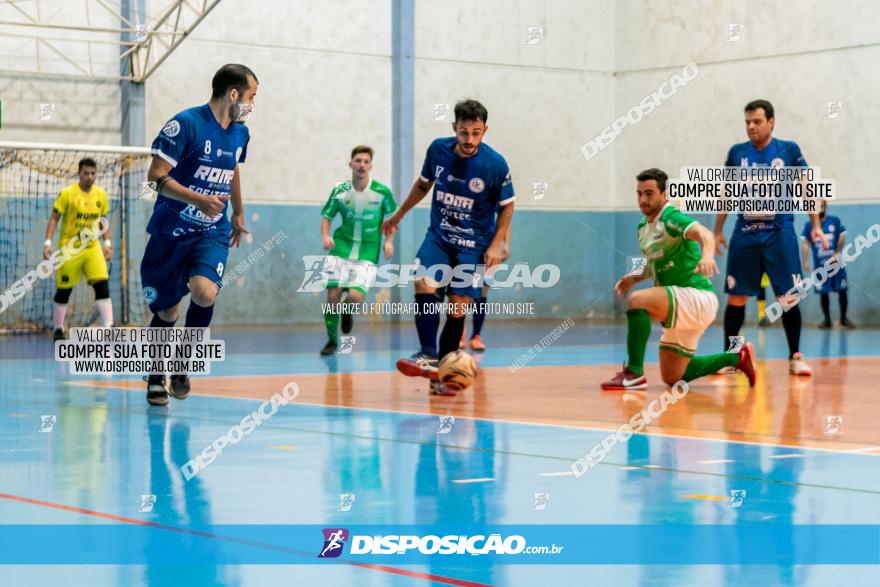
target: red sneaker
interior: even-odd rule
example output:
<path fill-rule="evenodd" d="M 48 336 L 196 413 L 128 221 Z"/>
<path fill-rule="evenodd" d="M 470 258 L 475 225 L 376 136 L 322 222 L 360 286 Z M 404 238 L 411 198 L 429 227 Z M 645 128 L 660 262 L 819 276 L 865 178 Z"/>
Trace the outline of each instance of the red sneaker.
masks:
<path fill-rule="evenodd" d="M 747 342 L 739 352 L 739 361 L 735 368 L 747 376 L 750 387 L 754 387 L 756 383 L 756 364 L 754 356 L 754 348 L 751 342 Z"/>
<path fill-rule="evenodd" d="M 606 390 L 639 390 L 646 389 L 647 385 L 646 377 L 644 374 L 640 375 L 636 375 L 627 369 L 624 364 L 623 370 L 619 372 L 611 379 L 601 384 L 601 389 Z"/>
<path fill-rule="evenodd" d="M 477 335 L 471 338 L 469 345 L 471 350 L 478 352 L 483 352 L 486 348 L 479 335 Z"/>

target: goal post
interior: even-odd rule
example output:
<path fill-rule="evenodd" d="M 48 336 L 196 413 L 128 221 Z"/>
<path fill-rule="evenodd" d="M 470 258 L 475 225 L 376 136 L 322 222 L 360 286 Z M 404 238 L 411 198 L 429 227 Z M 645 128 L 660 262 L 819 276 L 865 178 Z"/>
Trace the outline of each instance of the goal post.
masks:
<path fill-rule="evenodd" d="M 54 273 L 48 277 L 41 271 L 34 272 L 43 260 L 43 246 L 46 224 L 50 216 L 53 202 L 62 189 L 78 180 L 78 162 L 88 156 L 97 162 L 96 185 L 106 191 L 110 207 L 109 218 L 114 249 L 109 282 L 114 308 L 114 322 L 122 324 L 142 324 L 149 313 L 141 294 L 139 262 L 146 243 L 145 225 L 152 208 L 152 192 L 144 187 L 151 158 L 150 150 L 145 148 L 114 146 L 13 142 L 0 141 L 0 297 L 0 332 L 30 332 L 52 328 L 52 300 L 56 289 Z M 67 326 L 86 326 L 93 320 L 94 292 L 83 280 L 74 287 L 68 312 Z M 52 246 L 57 249 L 60 229 L 56 229 Z"/>

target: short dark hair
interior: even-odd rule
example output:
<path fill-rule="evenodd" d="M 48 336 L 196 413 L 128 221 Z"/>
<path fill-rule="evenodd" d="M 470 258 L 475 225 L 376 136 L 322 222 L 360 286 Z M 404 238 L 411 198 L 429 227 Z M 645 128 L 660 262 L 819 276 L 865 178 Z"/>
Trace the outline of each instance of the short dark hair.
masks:
<path fill-rule="evenodd" d="M 369 154 L 371 162 L 373 158 L 373 150 L 370 146 L 364 145 L 357 145 L 352 149 L 351 154 L 351 159 L 353 159 L 357 154 L 361 153 L 365 153 Z"/>
<path fill-rule="evenodd" d="M 78 164 L 78 173 L 81 172 L 83 167 L 92 167 L 97 169 L 97 163 L 93 158 L 89 157 L 85 157 L 80 160 Z"/>
<path fill-rule="evenodd" d="M 663 192 L 666 190 L 666 183 L 668 179 L 668 174 L 657 168 L 650 168 L 639 173 L 636 177 L 637 181 L 644 181 L 655 180 L 660 191 Z"/>
<path fill-rule="evenodd" d="M 457 103 L 454 108 L 455 122 L 464 121 L 481 121 L 487 124 L 488 118 L 488 114 L 487 110 L 481 103 L 476 100 L 470 99 L 466 99 Z"/>
<path fill-rule="evenodd" d="M 765 115 L 768 120 L 774 117 L 774 110 L 773 106 L 768 100 L 761 99 L 750 101 L 744 108 L 744 112 L 750 112 L 755 111 L 760 108 L 764 110 Z"/>
<path fill-rule="evenodd" d="M 221 98 L 231 89 L 237 89 L 241 92 L 245 91 L 249 84 L 248 78 L 252 76 L 256 83 L 260 83 L 252 70 L 245 66 L 240 64 L 227 64 L 218 69 L 212 80 L 212 99 Z"/>

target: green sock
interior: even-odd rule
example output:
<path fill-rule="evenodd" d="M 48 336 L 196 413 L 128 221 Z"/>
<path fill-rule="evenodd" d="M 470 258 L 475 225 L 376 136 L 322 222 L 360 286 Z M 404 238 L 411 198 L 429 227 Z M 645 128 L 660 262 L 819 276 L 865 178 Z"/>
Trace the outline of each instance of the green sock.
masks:
<path fill-rule="evenodd" d="M 328 312 L 324 314 L 324 321 L 329 340 L 335 344 L 338 343 L 338 328 L 340 320 L 340 314 Z"/>
<path fill-rule="evenodd" d="M 688 365 L 682 378 L 684 381 L 688 382 L 706 375 L 715 373 L 723 367 L 728 366 L 735 367 L 739 361 L 739 354 L 730 352 L 724 352 L 710 355 L 698 356 L 694 356 Z"/>
<path fill-rule="evenodd" d="M 643 309 L 630 309 L 626 312 L 628 325 L 627 336 L 627 361 L 626 366 L 629 371 L 637 375 L 643 375 L 643 370 L 644 358 L 647 344 L 651 330 L 651 319 L 647 311 Z"/>

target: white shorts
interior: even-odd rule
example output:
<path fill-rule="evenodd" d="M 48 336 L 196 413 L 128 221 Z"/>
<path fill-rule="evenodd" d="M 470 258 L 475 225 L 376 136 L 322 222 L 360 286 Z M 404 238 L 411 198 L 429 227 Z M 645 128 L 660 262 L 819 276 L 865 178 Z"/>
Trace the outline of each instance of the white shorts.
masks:
<path fill-rule="evenodd" d="M 713 322 L 717 314 L 719 303 L 717 297 L 713 291 L 703 290 L 689 287 L 665 286 L 669 300 L 669 308 L 666 321 L 662 324 L 664 328 L 660 343 L 660 349 L 673 351 L 681 355 L 690 357 L 694 355 L 701 335 Z"/>
<path fill-rule="evenodd" d="M 375 281 L 377 273 L 377 265 L 368 261 L 354 261 L 335 256 L 328 256 L 325 268 L 328 274 L 328 279 L 326 283 L 326 288 L 344 288 L 355 289 L 365 294 Z"/>

